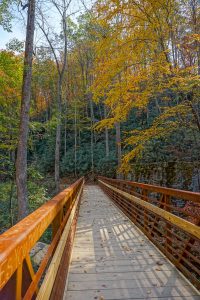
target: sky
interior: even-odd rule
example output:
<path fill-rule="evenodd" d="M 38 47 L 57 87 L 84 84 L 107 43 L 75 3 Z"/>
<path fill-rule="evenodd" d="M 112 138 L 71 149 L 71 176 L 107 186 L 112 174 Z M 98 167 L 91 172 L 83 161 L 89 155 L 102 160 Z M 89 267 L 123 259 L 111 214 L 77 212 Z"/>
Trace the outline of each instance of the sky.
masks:
<path fill-rule="evenodd" d="M 26 29 L 25 31 L 25 26 L 23 23 L 23 21 L 20 21 L 20 18 L 17 18 L 13 20 L 12 25 L 12 32 L 10 32 L 4 31 L 2 27 L 0 25 L 0 49 L 5 49 L 8 42 L 14 38 L 16 38 L 21 41 L 24 41 L 25 39 Z M 76 10 L 81 9 L 81 11 L 83 11 L 85 6 L 89 9 L 91 6 L 92 0 L 79 0 L 80 1 L 74 0 L 72 3 L 73 7 L 71 8 Z M 82 4 L 83 2 L 84 1 L 84 5 Z M 51 15 L 51 12 L 48 14 Z"/>
<path fill-rule="evenodd" d="M 8 32 L 4 31 L 2 27 L 0 25 L 0 49 L 5 49 L 8 42 L 14 38 L 16 38 L 21 41 L 24 41 L 25 39 L 25 29 L 21 26 L 23 25 L 17 24 L 13 24 L 12 28 L 12 32 Z"/>

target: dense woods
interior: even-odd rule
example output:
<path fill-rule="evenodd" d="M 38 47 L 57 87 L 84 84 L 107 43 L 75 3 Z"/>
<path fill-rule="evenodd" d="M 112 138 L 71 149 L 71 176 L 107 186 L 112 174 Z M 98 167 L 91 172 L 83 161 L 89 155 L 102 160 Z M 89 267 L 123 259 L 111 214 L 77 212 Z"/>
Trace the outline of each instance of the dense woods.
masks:
<path fill-rule="evenodd" d="M 26 152 L 27 154 L 27 194 L 29 211 L 35 208 L 76 178 L 86 174 L 96 173 L 110 177 L 117 177 L 195 191 L 200 191 L 200 83 L 200 10 L 198 0 L 120 1 L 100 0 L 75 19 L 69 9 L 71 1 L 57 0 L 48 2 L 49 7 L 58 14 L 53 24 L 42 4 L 36 1 L 35 31 L 40 37 L 33 45 L 32 79 L 31 84 L 30 105 L 27 109 L 27 152 L 25 139 L 17 153 L 17 146 L 20 139 L 20 128 L 25 130 L 25 126 L 19 127 L 22 117 L 21 102 L 27 89 L 22 89 L 24 71 L 30 77 L 30 70 L 24 64 L 24 54 L 23 41 L 13 40 L 7 44 L 7 49 L 0 49 L 0 119 L 1 143 L 0 148 L 1 170 L 1 198 L 0 202 L 2 230 L 16 222 L 17 217 L 23 217 L 26 209 L 22 212 L 17 204 L 16 182 L 18 189 L 18 205 L 24 196 L 19 191 L 19 184 L 16 180 L 16 173 L 25 175 L 22 183 L 26 183 Z M 11 29 L 11 12 L 12 2 L 4 0 L 0 9 L 0 24 L 6 31 Z M 29 0 L 29 7 L 34 4 L 33 0 Z M 23 7 L 23 11 L 27 12 L 27 8 Z"/>

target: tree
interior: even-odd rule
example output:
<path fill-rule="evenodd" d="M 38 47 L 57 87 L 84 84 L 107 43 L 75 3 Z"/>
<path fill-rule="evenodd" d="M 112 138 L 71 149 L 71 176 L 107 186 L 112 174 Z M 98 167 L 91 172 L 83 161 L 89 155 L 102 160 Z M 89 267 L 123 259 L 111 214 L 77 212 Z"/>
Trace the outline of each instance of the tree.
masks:
<path fill-rule="evenodd" d="M 10 8 L 11 4 L 15 1 L 9 0 L 2 0 L 0 6 L 0 26 L 2 26 L 4 30 L 7 30 L 5 31 L 11 32 L 11 23 L 12 15 L 10 11 Z"/>
<path fill-rule="evenodd" d="M 62 112 L 63 94 L 62 96 L 63 90 L 63 82 L 64 76 L 67 66 L 68 37 L 68 20 L 69 22 L 68 10 L 72 0 L 67 1 L 65 0 L 59 1 L 60 0 L 50 2 L 57 11 L 61 21 L 61 30 L 60 35 L 54 32 L 49 33 L 50 27 L 46 20 L 41 7 L 39 10 L 39 15 L 41 20 L 38 23 L 38 25 L 44 35 L 49 46 L 53 54 L 56 63 L 58 79 L 57 84 L 57 125 L 56 130 L 55 151 L 55 177 L 56 193 L 60 190 L 59 184 L 60 180 L 60 156 L 61 134 L 61 120 Z M 55 45 L 60 45 L 59 48 Z"/>
<path fill-rule="evenodd" d="M 17 150 L 16 169 L 17 199 L 18 197 L 18 218 L 19 220 L 26 216 L 28 209 L 28 202 L 27 179 L 27 145 L 29 126 L 29 117 L 31 94 L 31 86 L 32 70 L 33 48 L 33 44 L 35 24 L 35 0 L 29 0 L 28 4 L 27 21 L 26 37 L 24 59 L 23 83 L 22 86 L 21 111 L 20 116 L 19 137 Z"/>
<path fill-rule="evenodd" d="M 148 127 L 143 124 L 142 128 L 130 131 L 125 143 L 127 150 L 122 160 L 121 171 L 128 173 L 131 167 L 130 162 L 140 156 L 151 140 L 166 138 L 176 131 L 189 125 L 195 136 L 199 128 L 199 102 L 198 98 L 199 92 L 198 83 L 199 55 L 198 30 L 196 25 L 199 18 L 197 6 L 197 1 L 168 1 L 164 0 L 155 2 L 147 0 L 141 2 L 135 1 L 129 1 L 122 3 L 114 1 L 98 1 L 95 7 L 96 18 L 93 22 L 98 22 L 99 26 L 96 32 L 97 38 L 95 48 L 97 52 L 94 71 L 94 81 L 92 89 L 95 101 L 100 101 L 104 98 L 104 103 L 110 108 L 110 117 L 101 121 L 96 128 L 114 127 L 117 122 L 126 122 L 131 112 L 136 111 L 141 114 L 145 111 L 148 113 L 148 119 L 153 117 L 154 121 L 148 122 Z M 149 108 L 156 103 L 159 115 L 151 116 Z"/>
<path fill-rule="evenodd" d="M 1 173 L 2 178 L 9 178 L 13 181 L 14 175 L 15 152 L 17 145 L 18 129 L 19 123 L 18 121 L 20 109 L 20 105 L 21 89 L 23 70 L 23 59 L 21 55 L 15 55 L 11 51 L 2 50 L 0 53 L 0 88 L 1 92 L 0 97 L 0 105 L 1 109 L 0 116 L 0 129 L 1 135 L 0 152 L 1 166 L 2 164 Z M 12 117 L 15 116 L 15 118 Z"/>

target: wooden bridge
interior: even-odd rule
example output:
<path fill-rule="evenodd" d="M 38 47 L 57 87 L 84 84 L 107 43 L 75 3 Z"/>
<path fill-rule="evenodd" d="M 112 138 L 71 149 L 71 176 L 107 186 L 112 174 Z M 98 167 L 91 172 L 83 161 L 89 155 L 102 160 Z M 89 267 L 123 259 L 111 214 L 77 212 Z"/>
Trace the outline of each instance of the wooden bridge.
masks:
<path fill-rule="evenodd" d="M 98 177 L 98 185 L 86 185 L 83 177 L 0 236 L 0 300 L 63 299 L 79 300 L 128 299 L 200 299 L 200 237 L 200 194 L 133 182 Z M 30 252 L 48 228 L 52 233 L 52 241 L 41 263 L 37 269 L 33 269 Z"/>

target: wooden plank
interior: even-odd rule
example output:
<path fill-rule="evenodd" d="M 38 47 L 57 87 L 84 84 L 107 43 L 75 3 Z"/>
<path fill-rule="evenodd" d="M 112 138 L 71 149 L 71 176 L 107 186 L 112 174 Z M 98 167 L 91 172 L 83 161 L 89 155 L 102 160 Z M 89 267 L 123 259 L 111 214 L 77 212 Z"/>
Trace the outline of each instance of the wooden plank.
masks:
<path fill-rule="evenodd" d="M 91 282 L 95 280 L 98 281 L 104 281 L 102 280 L 108 281 L 125 280 L 123 281 L 132 280 L 139 280 L 137 281 L 149 280 L 150 282 L 153 280 L 158 280 L 161 282 L 167 282 L 172 280 L 174 281 L 174 283 L 177 278 L 181 278 L 183 277 L 179 274 L 178 274 L 176 270 L 169 270 L 171 271 L 157 272 L 148 271 L 142 272 L 134 272 L 116 273 L 112 272 L 108 273 L 103 273 L 89 274 L 83 273 L 85 274 L 79 274 L 69 273 L 69 282 L 85 282 L 86 285 L 88 283 L 86 282 Z M 185 279 L 184 280 L 186 283 Z"/>
<path fill-rule="evenodd" d="M 99 188 L 95 186 L 86 186 L 83 193 L 83 197 L 80 209 L 80 217 L 77 226 L 68 278 L 68 283 L 65 289 L 64 299 L 69 300 L 77 300 L 130 299 L 190 299 L 198 299 L 199 295 L 191 285 L 176 269 L 155 247 L 141 232 L 139 229 L 126 218 Z M 111 214 L 107 213 L 112 206 Z"/>
<path fill-rule="evenodd" d="M 80 205 L 80 201 L 79 201 L 73 220 L 70 229 L 65 246 L 63 252 L 59 267 L 56 276 L 52 290 L 50 298 L 50 300 L 54 300 L 54 299 L 58 300 L 62 300 L 63 298 L 66 283 L 68 275 L 69 265 L 70 263 L 71 253 L 73 245 L 73 241 L 76 229 L 76 226 L 78 215 Z"/>
<path fill-rule="evenodd" d="M 129 258 L 129 259 L 125 257 L 124 259 L 115 259 L 117 258 L 111 259 L 105 258 L 103 257 L 98 260 L 99 259 L 92 260 L 94 261 L 82 260 L 81 264 L 87 262 L 88 264 L 92 263 L 96 265 L 97 266 L 112 266 L 131 265 L 138 265 L 140 266 L 148 264 L 148 265 L 153 264 L 155 265 L 156 264 L 158 265 L 166 263 L 168 264 L 168 261 L 164 258 L 162 256 L 160 257 L 151 258 L 141 259 L 133 259 Z M 73 260 L 71 263 L 72 267 L 74 265 L 79 265 L 80 263 L 80 262 L 73 259 Z"/>
<path fill-rule="evenodd" d="M 137 253 L 142 253 L 144 248 L 136 248 L 129 251 L 124 251 L 117 249 L 112 249 L 111 247 L 107 249 L 97 249 L 93 248 L 92 250 L 88 249 L 81 249 L 81 251 L 76 249 L 74 249 L 73 255 L 78 255 L 76 254 L 85 255 L 90 255 L 94 253 L 95 254 L 99 255 L 114 256 L 124 255 L 126 256 L 128 254 L 133 256 L 139 254 Z M 145 249 L 146 255 L 148 255 L 150 256 L 155 254 L 156 252 L 154 248 L 150 249 Z"/>
<path fill-rule="evenodd" d="M 171 213 L 160 208 L 132 195 L 128 194 L 128 193 L 118 189 L 100 180 L 99 180 L 101 183 L 108 187 L 112 190 L 123 196 L 127 198 L 136 204 L 137 204 L 147 209 L 163 218 L 168 221 L 174 225 L 175 225 L 186 232 L 191 234 L 199 239 L 200 239 L 200 230 L 199 226 L 198 226 Z"/>
<path fill-rule="evenodd" d="M 135 254 L 130 254 L 124 253 L 124 254 L 119 251 L 118 251 L 113 254 L 105 254 L 105 252 L 99 253 L 96 252 L 92 253 L 85 252 L 79 253 L 73 253 L 72 256 L 72 261 L 88 261 L 88 262 L 92 260 L 93 261 L 97 261 L 101 259 L 107 259 L 111 260 L 122 259 L 130 259 L 145 260 L 152 257 L 158 258 L 162 257 L 162 254 L 154 252 L 151 252 L 150 254 L 139 252 L 133 253 Z"/>
<path fill-rule="evenodd" d="M 130 289 L 124 288 L 106 289 L 108 290 L 102 289 L 98 290 L 74 291 L 67 291 L 64 295 L 63 299 L 66 300 L 72 299 L 75 300 L 81 300 L 85 299 L 89 300 L 96 299 L 100 300 L 104 299 L 108 300 L 135 299 L 150 299 L 154 298 L 161 299 L 164 297 L 168 299 L 173 299 L 173 297 L 180 297 L 180 299 L 185 299 L 185 297 L 192 297 L 189 299 L 199 299 L 199 296 L 196 295 L 194 291 L 193 295 L 189 286 L 168 286 L 164 287 L 158 287 L 144 288 L 146 287 L 140 288 L 134 288 Z"/>
<path fill-rule="evenodd" d="M 147 264 L 142 266 L 138 265 L 132 265 L 112 266 L 103 266 L 101 267 L 89 265 L 88 262 L 86 266 L 86 264 L 75 266 L 71 266 L 69 272 L 72 273 L 80 274 L 81 273 L 93 273 L 91 274 L 98 273 L 104 273 L 117 272 L 115 273 L 121 272 L 119 273 L 125 272 L 129 272 L 148 271 L 161 272 L 167 270 L 171 270 L 172 268 L 172 266 L 168 265 L 170 264 L 161 266 L 160 267 L 154 264 L 155 265 L 147 265 Z"/>
<path fill-rule="evenodd" d="M 97 290 L 102 289 L 100 290 L 115 289 L 122 289 L 141 288 L 161 287 L 165 286 L 166 287 L 175 286 L 179 287 L 189 285 L 183 278 L 179 277 L 172 277 L 169 279 L 165 277 L 161 280 L 158 278 L 153 278 L 150 280 L 147 278 L 143 278 L 142 280 L 138 280 L 138 278 L 134 279 L 136 280 L 131 279 L 127 280 L 95 280 L 94 279 L 90 281 L 70 281 L 68 287 L 68 291 L 76 291 L 93 290 Z"/>

